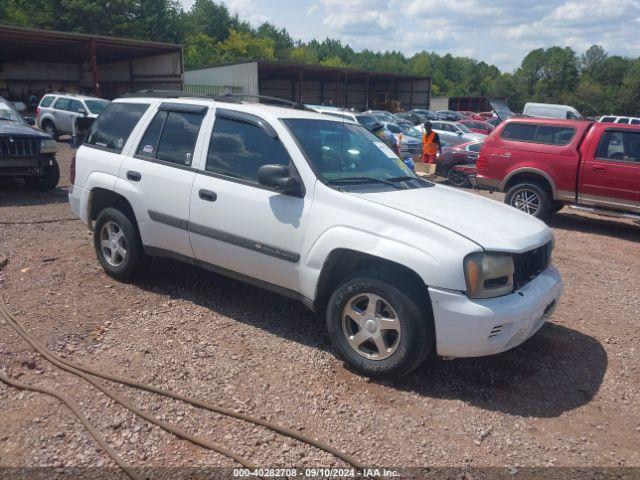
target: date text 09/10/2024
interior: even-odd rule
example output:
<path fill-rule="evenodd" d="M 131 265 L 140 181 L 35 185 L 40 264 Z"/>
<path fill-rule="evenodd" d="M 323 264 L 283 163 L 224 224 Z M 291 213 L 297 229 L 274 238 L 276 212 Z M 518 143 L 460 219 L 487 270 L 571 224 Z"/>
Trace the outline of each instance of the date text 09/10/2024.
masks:
<path fill-rule="evenodd" d="M 351 468 L 309 468 L 299 471 L 295 468 L 266 468 L 252 469 L 240 468 L 233 470 L 233 476 L 238 478 L 247 477 L 269 477 L 273 478 L 284 477 L 315 478 L 358 478 L 362 477 L 367 478 L 382 478 L 380 477 L 388 478 L 399 477 L 399 472 L 396 470 L 373 468 L 357 469 Z"/>

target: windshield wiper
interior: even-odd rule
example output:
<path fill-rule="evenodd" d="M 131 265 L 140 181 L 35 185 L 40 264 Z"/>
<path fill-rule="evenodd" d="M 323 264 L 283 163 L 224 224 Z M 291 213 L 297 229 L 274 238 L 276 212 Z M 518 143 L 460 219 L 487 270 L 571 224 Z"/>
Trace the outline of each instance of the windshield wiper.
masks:
<path fill-rule="evenodd" d="M 335 184 L 356 182 L 369 183 L 380 183 L 388 185 L 393 187 L 397 189 L 403 188 L 393 182 L 388 180 L 371 177 L 363 176 L 352 176 L 350 177 L 342 177 L 333 179 L 328 181 L 328 184 Z"/>

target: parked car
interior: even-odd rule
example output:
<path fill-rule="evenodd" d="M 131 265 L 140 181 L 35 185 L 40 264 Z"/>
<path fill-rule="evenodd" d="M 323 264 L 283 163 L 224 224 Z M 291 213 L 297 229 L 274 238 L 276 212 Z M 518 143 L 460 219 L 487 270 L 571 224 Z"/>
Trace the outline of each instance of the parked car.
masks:
<path fill-rule="evenodd" d="M 444 120 L 444 118 L 436 113 L 426 109 L 413 109 L 408 113 L 412 113 L 417 114 L 423 117 L 424 117 L 425 121 L 428 120 L 432 121 L 435 120 Z"/>
<path fill-rule="evenodd" d="M 386 111 L 378 110 L 370 110 L 362 113 L 372 116 L 382 123 L 396 123 L 400 119 L 394 114 Z"/>
<path fill-rule="evenodd" d="M 484 117 L 483 117 L 477 113 L 470 111 L 459 111 L 457 112 L 472 120 L 484 121 Z"/>
<path fill-rule="evenodd" d="M 640 125 L 640 118 L 636 117 L 614 116 L 601 116 L 598 120 L 599 122 L 608 123 L 628 124 L 635 125 Z"/>
<path fill-rule="evenodd" d="M 495 115 L 493 111 L 489 112 L 482 112 L 478 113 L 478 117 L 479 115 L 483 120 L 487 121 L 486 120 L 494 117 Z"/>
<path fill-rule="evenodd" d="M 451 144 L 455 145 L 471 141 L 484 139 L 486 135 L 473 132 L 464 125 L 457 122 L 443 121 L 432 121 L 432 129 Z"/>
<path fill-rule="evenodd" d="M 487 119 L 486 122 L 494 127 L 494 130 L 501 122 L 502 124 L 502 119 L 501 119 L 498 117 L 494 117 Z"/>
<path fill-rule="evenodd" d="M 545 118 L 574 119 L 579 119 L 583 117 L 578 110 L 573 107 L 566 105 L 539 103 L 527 102 L 523 110 L 523 115 L 526 116 Z"/>
<path fill-rule="evenodd" d="M 376 125 L 380 123 L 376 118 L 368 114 L 357 113 L 347 110 L 329 107 L 318 107 L 312 106 L 311 108 L 316 112 L 334 117 L 348 120 L 362 125 L 371 130 Z"/>
<path fill-rule="evenodd" d="M 414 125 L 420 125 L 428 120 L 426 116 L 413 112 L 401 112 L 395 114 L 398 118 L 404 119 L 410 122 Z"/>
<path fill-rule="evenodd" d="M 530 118 L 513 118 L 498 127 L 486 140 L 477 162 L 477 184 L 492 189 L 506 192 L 505 202 L 514 207 L 542 219 L 568 205 L 577 209 L 615 216 L 622 216 L 640 220 L 640 126 L 585 121 Z"/>
<path fill-rule="evenodd" d="M 28 187 L 44 191 L 53 189 L 58 185 L 60 174 L 58 164 L 56 159 L 57 145 L 51 136 L 33 127 L 35 120 L 31 117 L 23 118 L 8 101 L 0 96 L 0 177 L 15 177 L 24 179 Z"/>
<path fill-rule="evenodd" d="M 63 93 L 53 93 L 43 96 L 36 110 L 36 119 L 40 128 L 57 140 L 60 135 L 71 135 L 73 132 L 73 124 L 78 117 L 96 118 L 104 109 L 109 104 L 108 100 L 101 99 L 96 97 Z"/>
<path fill-rule="evenodd" d="M 449 110 L 441 110 L 436 112 L 440 119 L 448 121 L 458 121 L 463 120 L 468 117 L 466 117 L 460 113 L 455 111 Z"/>
<path fill-rule="evenodd" d="M 422 133 L 414 127 L 408 128 L 403 128 L 397 124 L 389 123 L 383 123 L 384 127 L 392 133 L 396 139 L 400 154 L 400 158 L 405 159 L 410 157 L 415 161 L 420 161 L 422 154 Z"/>
<path fill-rule="evenodd" d="M 441 155 L 438 156 L 436 162 L 436 175 L 446 178 L 449 184 L 458 187 L 468 187 L 471 183 L 468 174 L 460 170 L 452 168 L 460 165 L 473 165 L 475 164 L 483 144 L 482 141 L 474 141 L 457 145 L 444 149 Z"/>
<path fill-rule="evenodd" d="M 93 242 L 100 265 L 112 278 L 133 278 L 147 256 L 170 257 L 246 281 L 300 300 L 312 310 L 325 313 L 329 335 L 337 352 L 354 370 L 371 377 L 396 377 L 411 372 L 431 356 L 463 357 L 495 354 L 515 347 L 537 332 L 557 305 L 563 288 L 559 272 L 551 265 L 552 231 L 540 221 L 497 202 L 423 180 L 410 171 L 394 153 L 361 125 L 303 110 L 260 104 L 225 103 L 208 98 L 180 97 L 181 93 L 158 92 L 152 97 L 130 97 L 114 100 L 96 120 L 71 169 L 70 209 L 93 230 Z"/>
<path fill-rule="evenodd" d="M 484 121 L 474 120 L 469 119 L 467 120 L 461 120 L 459 123 L 466 126 L 471 132 L 478 133 L 485 135 L 491 134 L 491 132 L 496 127 L 490 123 Z"/>

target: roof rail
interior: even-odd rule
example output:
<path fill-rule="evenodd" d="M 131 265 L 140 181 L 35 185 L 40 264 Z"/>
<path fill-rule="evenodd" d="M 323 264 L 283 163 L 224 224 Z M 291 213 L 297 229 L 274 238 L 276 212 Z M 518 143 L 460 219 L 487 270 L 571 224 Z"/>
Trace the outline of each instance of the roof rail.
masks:
<path fill-rule="evenodd" d="M 243 98 L 254 98 L 264 101 L 261 103 L 272 104 L 277 104 L 283 106 L 300 110 L 312 110 L 301 103 L 282 98 L 255 94 L 225 94 L 221 95 L 207 94 L 202 94 L 189 92 L 168 90 L 143 90 L 137 92 L 124 94 L 123 97 L 131 98 L 132 97 L 172 98 L 199 98 L 212 100 L 222 102 L 237 103 L 241 103 Z"/>

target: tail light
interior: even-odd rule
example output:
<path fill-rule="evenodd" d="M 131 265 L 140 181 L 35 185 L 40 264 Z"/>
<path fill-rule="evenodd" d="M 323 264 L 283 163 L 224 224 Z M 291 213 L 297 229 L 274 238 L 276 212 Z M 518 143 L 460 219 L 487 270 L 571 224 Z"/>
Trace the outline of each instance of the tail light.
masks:
<path fill-rule="evenodd" d="M 482 153 L 482 150 L 476 160 L 476 168 L 478 171 L 481 170 L 486 170 L 488 166 L 488 159 L 486 155 Z"/>
<path fill-rule="evenodd" d="M 35 115 L 36 119 L 38 119 L 40 115 L 40 109 L 38 106 L 36 109 Z"/>
<path fill-rule="evenodd" d="M 70 167 L 70 182 L 73 186 L 75 184 L 76 174 L 76 152 L 74 152 L 71 158 Z"/>

